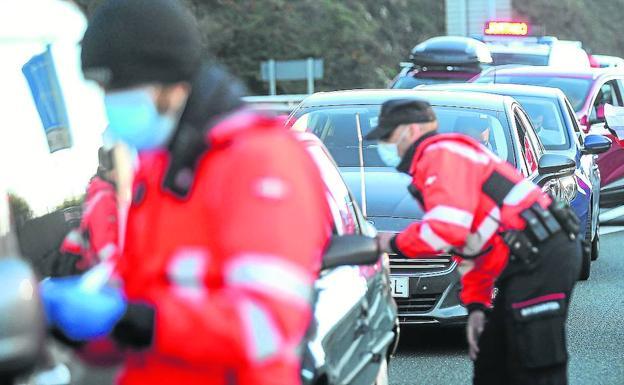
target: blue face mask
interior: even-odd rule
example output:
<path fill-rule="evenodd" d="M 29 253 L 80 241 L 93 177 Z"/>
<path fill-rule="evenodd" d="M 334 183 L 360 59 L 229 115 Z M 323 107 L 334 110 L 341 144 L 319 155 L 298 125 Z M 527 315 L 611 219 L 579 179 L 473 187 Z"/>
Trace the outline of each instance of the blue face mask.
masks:
<path fill-rule="evenodd" d="M 398 148 L 397 144 L 392 143 L 378 142 L 377 148 L 378 154 L 383 163 L 390 167 L 396 167 L 401 163 L 401 158 L 398 153 Z"/>
<path fill-rule="evenodd" d="M 383 163 L 390 167 L 397 167 L 400 163 L 402 158 L 399 154 L 398 149 L 398 145 L 405 137 L 409 130 L 405 129 L 404 130 L 399 137 L 397 143 L 378 142 L 377 149 L 378 154 Z"/>
<path fill-rule="evenodd" d="M 105 108 L 109 123 L 107 135 L 116 140 L 122 141 L 139 151 L 163 148 L 167 144 L 175 129 L 176 119 L 172 116 L 160 114 L 148 89 L 140 88 L 131 90 L 112 92 L 105 96 Z"/>

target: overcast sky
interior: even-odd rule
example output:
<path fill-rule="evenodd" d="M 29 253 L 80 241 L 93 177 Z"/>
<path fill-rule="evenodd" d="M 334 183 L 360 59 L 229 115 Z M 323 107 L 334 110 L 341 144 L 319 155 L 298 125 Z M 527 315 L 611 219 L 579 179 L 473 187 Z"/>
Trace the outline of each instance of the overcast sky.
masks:
<path fill-rule="evenodd" d="M 101 135 L 106 123 L 103 109 L 101 92 L 94 84 L 84 81 L 79 66 L 79 42 L 86 27 L 86 21 L 82 13 L 71 4 L 60 0 L 3 0 L 0 6 L 0 119 L 0 178 L 13 191 L 26 199 L 38 215 L 52 210 L 66 198 L 82 194 L 97 165 L 97 149 L 101 143 Z M 52 50 L 67 108 L 74 145 L 72 149 L 60 151 L 50 154 L 42 125 L 26 81 L 21 71 L 22 66 L 34 55 L 44 51 L 46 43 L 52 43 Z"/>

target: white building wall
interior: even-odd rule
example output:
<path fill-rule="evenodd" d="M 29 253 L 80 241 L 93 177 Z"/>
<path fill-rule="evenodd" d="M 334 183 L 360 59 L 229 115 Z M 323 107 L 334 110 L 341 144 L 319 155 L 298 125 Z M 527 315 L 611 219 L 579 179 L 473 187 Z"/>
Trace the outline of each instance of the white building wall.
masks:
<path fill-rule="evenodd" d="M 510 20 L 512 16 L 512 9 L 511 0 L 445 0 L 446 12 L 446 29 L 448 35 L 452 35 L 469 36 L 475 34 L 482 34 L 484 25 L 486 21 L 495 19 L 502 20 Z"/>

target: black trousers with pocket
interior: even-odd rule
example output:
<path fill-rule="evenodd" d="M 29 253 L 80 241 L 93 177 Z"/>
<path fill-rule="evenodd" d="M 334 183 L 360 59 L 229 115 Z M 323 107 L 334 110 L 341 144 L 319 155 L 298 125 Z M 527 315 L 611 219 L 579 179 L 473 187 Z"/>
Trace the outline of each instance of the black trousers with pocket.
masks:
<path fill-rule="evenodd" d="M 487 315 L 487 322 L 479 341 L 480 352 L 474 364 L 474 375 L 473 384 L 478 385 L 567 385 L 567 362 L 568 358 L 565 327 L 572 291 L 580 272 L 582 256 L 582 249 L 579 240 L 572 241 L 560 231 L 540 246 L 538 262 L 532 269 L 525 268 L 517 263 L 511 262 L 502 277 L 497 283 L 498 293 L 494 301 L 494 310 Z"/>

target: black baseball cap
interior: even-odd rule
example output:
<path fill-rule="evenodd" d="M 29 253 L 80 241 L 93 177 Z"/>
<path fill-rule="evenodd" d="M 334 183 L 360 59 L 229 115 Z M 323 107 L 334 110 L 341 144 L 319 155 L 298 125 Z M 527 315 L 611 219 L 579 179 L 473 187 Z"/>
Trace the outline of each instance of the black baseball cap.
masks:
<path fill-rule="evenodd" d="M 107 0 L 97 8 L 88 26 L 82 41 L 81 63 L 83 72 L 86 78 L 97 81 L 108 89 L 125 88 L 147 83 L 161 83 L 168 84 L 183 81 L 191 81 L 200 68 L 202 47 L 200 35 L 196 20 L 190 12 L 177 0 Z"/>
<path fill-rule="evenodd" d="M 436 118 L 435 114 L 429 103 L 425 101 L 410 99 L 392 99 L 383 103 L 381 109 L 378 121 L 378 125 L 370 132 L 366 136 L 366 140 L 377 140 L 385 138 L 391 135 L 398 125 L 404 124 L 434 122 Z"/>

